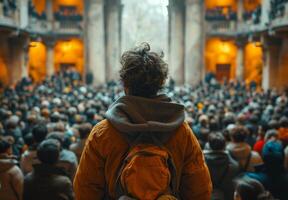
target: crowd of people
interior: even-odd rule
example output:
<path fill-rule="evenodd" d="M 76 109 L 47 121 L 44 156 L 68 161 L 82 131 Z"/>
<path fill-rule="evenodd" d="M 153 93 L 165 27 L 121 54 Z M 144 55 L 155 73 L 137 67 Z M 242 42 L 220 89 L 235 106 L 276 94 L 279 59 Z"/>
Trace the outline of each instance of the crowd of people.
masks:
<path fill-rule="evenodd" d="M 97 87 L 89 86 L 73 78 L 74 74 L 63 74 L 46 79 L 40 84 L 34 84 L 26 78 L 13 87 L 7 88 L 0 96 L 0 199 L 7 200 L 22 199 L 26 200 L 41 199 L 73 199 L 73 180 L 86 140 L 94 125 L 105 118 L 105 113 L 110 105 L 119 97 L 124 95 L 122 86 L 116 82 L 110 82 Z M 184 104 L 186 112 L 186 119 L 191 127 L 203 150 L 206 163 L 209 169 L 213 185 L 212 199 L 270 200 L 274 198 L 282 200 L 288 200 L 288 97 L 286 92 L 278 93 L 274 90 L 264 91 L 256 87 L 249 87 L 239 82 L 225 82 L 220 84 L 212 77 L 195 86 L 176 86 L 171 79 L 163 90 L 173 101 Z"/>

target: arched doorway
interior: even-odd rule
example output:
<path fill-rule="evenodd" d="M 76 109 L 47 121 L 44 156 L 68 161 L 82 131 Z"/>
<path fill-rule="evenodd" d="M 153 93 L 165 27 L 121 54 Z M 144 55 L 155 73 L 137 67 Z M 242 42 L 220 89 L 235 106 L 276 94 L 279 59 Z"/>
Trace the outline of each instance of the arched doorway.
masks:
<path fill-rule="evenodd" d="M 236 67 L 237 47 L 232 40 L 222 40 L 218 38 L 211 38 L 206 41 L 205 58 L 206 68 L 206 72 L 215 74 L 218 81 L 222 81 L 224 79 L 234 79 L 236 74 Z"/>
<path fill-rule="evenodd" d="M 56 73 L 61 71 L 70 70 L 75 70 L 79 72 L 81 74 L 83 73 L 84 61 L 84 49 L 82 40 L 78 39 L 72 39 L 68 40 L 61 40 L 57 41 L 55 46 L 54 49 L 54 57 L 55 71 Z"/>

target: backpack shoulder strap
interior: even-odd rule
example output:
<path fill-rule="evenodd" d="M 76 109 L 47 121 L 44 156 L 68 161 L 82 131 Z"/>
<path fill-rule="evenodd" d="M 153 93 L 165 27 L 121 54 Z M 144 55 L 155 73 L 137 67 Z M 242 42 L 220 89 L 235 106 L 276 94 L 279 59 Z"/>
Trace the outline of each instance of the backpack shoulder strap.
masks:
<path fill-rule="evenodd" d="M 247 158 L 247 159 L 243 168 L 243 171 L 246 171 L 247 170 L 250 163 L 250 161 L 252 156 L 252 152 L 251 150 Z"/>

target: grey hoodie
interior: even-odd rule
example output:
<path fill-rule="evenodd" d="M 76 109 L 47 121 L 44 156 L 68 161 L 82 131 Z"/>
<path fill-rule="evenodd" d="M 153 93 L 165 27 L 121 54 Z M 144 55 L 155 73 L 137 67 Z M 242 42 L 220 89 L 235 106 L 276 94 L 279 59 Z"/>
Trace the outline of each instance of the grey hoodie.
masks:
<path fill-rule="evenodd" d="M 176 103 L 172 103 L 170 98 L 165 95 L 160 95 L 153 98 L 147 98 L 132 96 L 127 95 L 120 98 L 111 105 L 106 114 L 106 117 L 111 124 L 121 133 L 128 142 L 130 144 L 134 142 L 140 138 L 141 142 L 151 142 L 155 139 L 163 144 L 167 141 L 177 128 L 179 128 L 184 121 L 185 117 L 184 110 L 184 106 Z"/>

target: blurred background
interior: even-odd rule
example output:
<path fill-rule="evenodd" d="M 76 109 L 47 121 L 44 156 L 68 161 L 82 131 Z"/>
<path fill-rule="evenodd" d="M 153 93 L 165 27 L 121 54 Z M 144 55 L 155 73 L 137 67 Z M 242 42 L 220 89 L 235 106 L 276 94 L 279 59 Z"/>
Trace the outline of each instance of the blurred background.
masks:
<path fill-rule="evenodd" d="M 119 63 L 120 57 L 123 52 L 144 42 L 150 43 L 153 50 L 159 52 L 164 51 L 165 59 L 169 64 L 170 75 L 177 84 L 196 84 L 207 76 L 213 74 L 218 81 L 229 80 L 236 80 L 244 81 L 248 84 L 252 82 L 267 89 L 272 87 L 281 88 L 287 86 L 288 64 L 288 1 L 284 0 L 165 0 L 148 0 L 142 1 L 130 0 L 11 0 L 0 0 L 0 87 L 14 84 L 24 77 L 30 77 L 33 82 L 41 82 L 46 77 L 62 71 L 71 70 L 76 70 L 87 83 L 97 85 L 112 80 L 118 79 Z"/>

